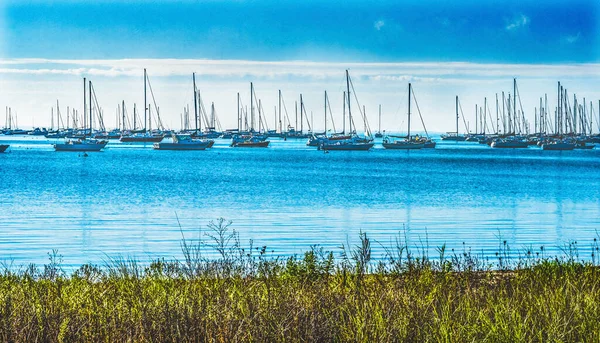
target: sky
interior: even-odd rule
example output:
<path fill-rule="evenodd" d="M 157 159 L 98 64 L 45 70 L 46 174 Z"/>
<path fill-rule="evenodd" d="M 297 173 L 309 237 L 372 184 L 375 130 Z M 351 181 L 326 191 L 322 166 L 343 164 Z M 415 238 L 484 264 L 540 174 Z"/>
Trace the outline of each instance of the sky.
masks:
<path fill-rule="evenodd" d="M 322 123 L 323 91 L 328 91 L 337 120 L 341 121 L 342 92 L 345 86 L 344 71 L 349 68 L 360 104 L 364 105 L 372 128 L 376 127 L 378 105 L 383 104 L 382 125 L 396 131 L 405 125 L 407 83 L 412 82 L 428 130 L 444 132 L 454 128 L 454 96 L 459 95 L 467 119 L 474 117 L 475 105 L 483 106 L 484 98 L 493 99 L 489 109 L 495 112 L 495 93 L 512 92 L 512 79 L 516 76 L 525 113 L 532 116 L 540 97 L 547 93 L 552 108 L 556 102 L 556 82 L 561 81 L 582 100 L 598 102 L 600 74 L 600 3 L 591 0 L 545 1 L 465 1 L 270 1 L 155 1 L 5 0 L 0 2 L 0 107 L 9 106 L 20 115 L 21 126 L 50 125 L 50 109 L 59 100 L 64 112 L 67 106 L 82 108 L 81 78 L 85 76 L 93 80 L 97 96 L 108 118 L 123 99 L 129 107 L 143 101 L 143 67 L 147 68 L 164 122 L 173 127 L 179 127 L 181 109 L 192 102 L 191 74 L 195 71 L 205 103 L 214 102 L 221 121 L 227 127 L 235 127 L 236 95 L 240 91 L 244 103 L 249 103 L 249 82 L 253 81 L 268 116 L 277 102 L 277 91 L 281 88 L 290 114 L 301 93 L 316 123 Z"/>

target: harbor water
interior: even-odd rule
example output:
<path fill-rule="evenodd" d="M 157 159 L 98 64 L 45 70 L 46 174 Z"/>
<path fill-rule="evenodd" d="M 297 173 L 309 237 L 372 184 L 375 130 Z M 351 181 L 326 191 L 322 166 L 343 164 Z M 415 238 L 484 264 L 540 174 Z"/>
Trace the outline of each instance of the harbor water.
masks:
<path fill-rule="evenodd" d="M 110 143 L 102 153 L 55 153 L 49 140 L 30 137 L 3 137 L 11 146 L 8 152 L 0 155 L 0 260 L 18 265 L 47 262 L 49 252 L 56 248 L 68 267 L 89 262 L 99 264 L 117 256 L 130 257 L 142 261 L 158 258 L 181 258 L 181 239 L 201 236 L 208 223 L 219 218 L 229 219 L 244 245 L 266 246 L 269 254 L 280 256 L 299 254 L 316 245 L 335 252 L 344 244 L 355 244 L 361 230 L 373 239 L 374 254 L 380 256 L 399 237 L 408 239 L 409 246 L 420 250 L 423 246 L 435 255 L 435 248 L 445 244 L 448 249 L 470 247 L 474 253 L 492 256 L 505 239 L 515 254 L 530 247 L 558 254 L 568 242 L 578 241 L 581 257 L 585 259 L 600 226 L 600 149 L 581 151 L 544 151 L 538 148 L 508 150 L 494 149 L 474 143 L 439 142 L 437 148 L 412 151 L 385 151 L 379 144 L 370 151 L 336 151 L 327 153 L 306 146 L 304 140 L 271 139 L 271 147 L 263 149 L 230 148 L 228 140 L 217 140 L 214 148 L 203 151 L 154 151 L 150 145 Z"/>

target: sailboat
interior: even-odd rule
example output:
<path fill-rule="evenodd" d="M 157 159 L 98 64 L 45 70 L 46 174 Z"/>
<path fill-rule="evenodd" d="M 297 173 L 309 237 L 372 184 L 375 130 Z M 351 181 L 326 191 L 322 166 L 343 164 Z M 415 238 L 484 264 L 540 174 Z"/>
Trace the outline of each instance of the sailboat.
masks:
<path fill-rule="evenodd" d="M 179 134 L 173 133 L 171 138 L 173 142 L 171 143 L 160 142 L 154 143 L 153 149 L 158 150 L 204 150 L 213 146 L 215 140 L 209 139 L 201 139 L 195 138 L 190 134 Z M 195 73 L 193 73 L 194 100 L 195 120 L 196 132 L 198 132 L 198 113 L 197 92 L 195 80 Z"/>
<path fill-rule="evenodd" d="M 319 145 L 318 149 L 327 151 L 330 150 L 344 150 L 348 151 L 353 150 L 358 150 L 365 151 L 370 149 L 374 146 L 373 139 L 370 135 L 368 130 L 366 137 L 359 137 L 356 133 L 355 126 L 353 130 L 353 123 L 351 111 L 350 82 L 349 72 L 346 69 L 347 98 L 350 135 L 350 137 L 342 139 L 326 139 Z M 345 124 L 344 129 L 343 135 L 345 135 Z M 365 122 L 366 124 L 366 118 L 363 118 Z"/>
<path fill-rule="evenodd" d="M 379 106 L 379 111 L 378 132 L 375 133 L 375 138 L 382 138 L 383 136 L 381 129 L 381 103 Z"/>
<path fill-rule="evenodd" d="M 190 134 L 177 134 L 173 133 L 172 136 L 173 143 L 166 143 L 164 142 L 154 143 L 153 149 L 157 150 L 204 150 L 211 147 L 214 143 L 214 140 L 192 138 Z"/>
<path fill-rule="evenodd" d="M 142 132 L 136 133 L 123 134 L 120 139 L 121 142 L 144 142 L 142 143 L 151 142 L 161 142 L 164 137 L 162 134 L 153 134 L 150 129 L 148 131 L 146 126 L 148 122 L 152 120 L 151 116 L 152 115 L 148 116 L 150 108 L 147 101 L 147 81 L 148 77 L 145 67 L 144 70 L 144 128 Z"/>
<path fill-rule="evenodd" d="M 441 139 L 447 141 L 464 141 L 468 138 L 467 137 L 463 135 L 459 135 L 459 101 L 458 94 L 456 97 L 456 131 L 454 132 L 447 132 L 447 134 L 443 135 L 441 135 Z"/>
<path fill-rule="evenodd" d="M 425 147 L 425 142 L 415 139 L 411 135 L 410 131 L 411 115 L 411 96 L 412 88 L 411 83 L 409 83 L 408 102 L 408 125 L 407 136 L 392 136 L 386 135 L 383 140 L 382 144 L 385 149 L 408 150 L 412 150 L 421 149 Z M 402 140 L 395 140 L 391 138 L 405 138 Z"/>
<path fill-rule="evenodd" d="M 248 133 L 243 134 L 239 133 L 232 136 L 232 141 L 230 145 L 232 147 L 261 148 L 265 148 L 269 146 L 270 141 L 266 140 L 267 136 L 266 134 L 261 134 L 260 129 L 261 122 L 259 118 L 259 132 L 255 132 L 254 127 L 251 127 Z M 251 81 L 250 85 L 251 89 L 250 91 L 251 101 L 251 126 L 253 126 L 254 122 L 254 91 L 253 84 Z M 259 117 L 261 112 L 259 106 Z"/>
<path fill-rule="evenodd" d="M 66 143 L 58 144 L 54 144 L 55 151 L 75 151 L 79 152 L 98 151 L 102 150 L 108 142 L 104 140 L 98 140 L 90 138 L 87 138 L 87 130 L 84 130 L 83 138 L 73 139 L 69 139 L 64 142 Z M 89 132 L 91 137 L 92 131 L 92 125 L 93 121 L 92 112 L 92 83 L 93 82 L 89 81 Z M 84 77 L 84 113 L 85 115 L 86 103 L 86 80 Z"/>

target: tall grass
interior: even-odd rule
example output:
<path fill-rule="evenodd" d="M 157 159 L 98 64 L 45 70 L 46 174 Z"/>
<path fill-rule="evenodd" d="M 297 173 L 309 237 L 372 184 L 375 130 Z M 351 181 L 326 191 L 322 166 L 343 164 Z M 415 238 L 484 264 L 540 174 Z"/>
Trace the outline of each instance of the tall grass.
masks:
<path fill-rule="evenodd" d="M 177 261 L 159 259 L 145 265 L 123 258 L 114 259 L 102 266 L 87 264 L 68 274 L 61 266 L 61 256 L 55 251 L 49 254 L 49 263 L 40 268 L 30 265 L 20 269 L 6 264 L 0 278 L 0 340 L 7 342 L 205 342 L 261 341 L 265 342 L 348 341 L 371 342 L 421 341 L 470 342 L 521 342 L 525 341 L 598 342 L 600 338 L 600 273 L 598 266 L 598 240 L 591 242 L 592 256 L 583 261 L 576 242 L 565 245 L 560 256 L 546 256 L 543 247 L 513 253 L 506 242 L 500 242 L 494 261 L 475 256 L 465 247 L 455 250 L 439 247 L 435 258 L 428 257 L 425 248 L 414 254 L 400 235 L 385 251 L 385 257 L 374 260 L 371 253 L 374 242 L 363 232 L 356 245 L 344 244 L 337 253 L 314 247 L 302 255 L 282 259 L 270 254 L 265 246 L 242 245 L 237 234 L 225 220 L 210 223 L 202 238 L 182 239 L 183 260 Z M 213 253 L 204 256 L 209 247 Z"/>

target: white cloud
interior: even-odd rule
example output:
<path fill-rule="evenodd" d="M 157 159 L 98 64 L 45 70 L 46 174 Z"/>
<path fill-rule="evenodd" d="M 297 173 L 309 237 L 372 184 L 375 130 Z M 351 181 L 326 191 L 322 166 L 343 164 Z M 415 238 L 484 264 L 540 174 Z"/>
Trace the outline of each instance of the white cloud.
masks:
<path fill-rule="evenodd" d="M 565 41 L 570 44 L 576 43 L 580 38 L 581 37 L 581 33 L 579 32 L 575 35 L 570 35 L 566 37 L 565 36 Z"/>
<path fill-rule="evenodd" d="M 514 19 L 506 26 L 506 30 L 512 31 L 526 26 L 529 25 L 530 21 L 529 17 L 523 14 L 520 14 L 519 16 Z"/>
<path fill-rule="evenodd" d="M 412 82 L 429 129 L 443 131 L 453 126 L 454 95 L 459 95 L 465 111 L 476 103 L 481 104 L 486 95 L 490 101 L 498 91 L 512 92 L 512 78 L 517 76 L 524 107 L 529 115 L 539 103 L 539 97 L 547 92 L 552 102 L 557 80 L 561 80 L 575 92 L 589 99 L 600 99 L 600 93 L 594 85 L 600 82 L 600 64 L 486 64 L 459 62 L 365 63 L 347 63 L 296 61 L 272 62 L 237 60 L 163 59 L 77 60 L 26 59 L 7 59 L 0 62 L 0 107 L 9 106 L 18 111 L 23 123 L 49 124 L 50 108 L 59 99 L 62 107 L 81 108 L 81 77 L 86 76 L 92 79 L 101 105 L 106 108 L 107 118 L 113 118 L 110 114 L 123 99 L 129 107 L 143 99 L 142 68 L 147 68 L 164 121 L 178 128 L 180 108 L 191 103 L 191 73 L 196 72 L 196 81 L 206 103 L 214 101 L 222 123 L 227 127 L 235 127 L 236 93 L 240 92 L 245 105 L 249 102 L 249 81 L 254 81 L 255 88 L 270 119 L 277 102 L 277 90 L 282 89 L 289 113 L 293 116 L 294 102 L 302 92 L 307 110 L 315 112 L 315 124 L 322 109 L 323 90 L 328 90 L 334 115 L 341 116 L 342 106 L 342 92 L 346 87 L 343 70 L 349 69 L 361 105 L 366 105 L 368 113 L 376 115 L 378 105 L 382 103 L 384 110 L 383 126 L 396 129 L 406 108 L 405 94 L 408 81 Z"/>
<path fill-rule="evenodd" d="M 385 26 L 385 21 L 383 20 L 377 20 L 374 24 L 374 28 L 379 31 Z"/>
<path fill-rule="evenodd" d="M 64 75 L 96 76 L 109 77 L 137 77 L 142 75 L 143 68 L 147 68 L 149 74 L 153 77 L 188 77 L 193 72 L 206 77 L 238 80 L 246 78 L 273 80 L 288 78 L 297 78 L 314 80 L 339 79 L 345 69 L 349 69 L 354 77 L 380 77 L 404 75 L 444 77 L 509 78 L 516 75 L 520 77 L 549 78 L 559 77 L 566 74 L 574 76 L 600 76 L 600 64 L 490 64 L 459 62 L 414 62 L 392 63 L 348 63 L 297 61 L 271 62 L 240 60 L 168 59 L 81 60 L 18 59 L 0 60 L 0 74 L 49 75 L 55 74 Z"/>

